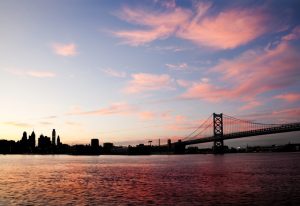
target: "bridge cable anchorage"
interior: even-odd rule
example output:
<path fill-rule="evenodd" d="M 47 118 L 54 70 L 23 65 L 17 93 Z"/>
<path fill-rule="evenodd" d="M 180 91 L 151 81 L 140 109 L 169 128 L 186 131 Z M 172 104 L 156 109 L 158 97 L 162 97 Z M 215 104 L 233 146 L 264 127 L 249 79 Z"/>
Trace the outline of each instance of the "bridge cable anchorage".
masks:
<path fill-rule="evenodd" d="M 197 128 L 195 129 L 197 130 L 195 130 L 191 133 L 182 139 L 184 141 L 195 137 L 195 135 L 193 136 L 191 136 L 195 133 L 201 128 L 209 121 L 212 116 L 212 114 Z"/>

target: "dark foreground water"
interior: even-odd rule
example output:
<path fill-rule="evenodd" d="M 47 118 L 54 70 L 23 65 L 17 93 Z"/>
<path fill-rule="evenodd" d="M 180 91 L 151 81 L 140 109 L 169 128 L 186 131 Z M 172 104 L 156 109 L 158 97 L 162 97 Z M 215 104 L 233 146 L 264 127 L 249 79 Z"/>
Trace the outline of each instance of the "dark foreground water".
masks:
<path fill-rule="evenodd" d="M 228 154 L 220 156 L 208 155 L 162 156 L 61 156 L 17 155 L 0 155 L 0 205 L 188 205 L 300 205 L 300 153 L 273 153 L 269 154 Z"/>

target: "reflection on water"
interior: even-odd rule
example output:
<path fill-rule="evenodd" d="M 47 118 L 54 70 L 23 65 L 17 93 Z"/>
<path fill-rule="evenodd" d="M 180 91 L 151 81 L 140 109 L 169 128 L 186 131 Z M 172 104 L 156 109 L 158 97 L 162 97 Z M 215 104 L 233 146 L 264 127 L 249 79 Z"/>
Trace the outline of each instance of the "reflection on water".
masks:
<path fill-rule="evenodd" d="M 272 153 L 270 154 L 229 154 L 217 156 L 211 155 L 155 156 L 64 156 L 4 155 L 0 155 L 0 205 L 300 205 L 300 153 Z"/>

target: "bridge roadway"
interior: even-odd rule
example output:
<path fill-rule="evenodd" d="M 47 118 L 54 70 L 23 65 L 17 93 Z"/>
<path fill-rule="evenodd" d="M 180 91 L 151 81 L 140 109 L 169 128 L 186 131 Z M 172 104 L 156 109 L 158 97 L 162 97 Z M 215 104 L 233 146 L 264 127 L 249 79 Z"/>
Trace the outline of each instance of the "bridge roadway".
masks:
<path fill-rule="evenodd" d="M 247 131 L 232 133 L 228 134 L 224 134 L 222 138 L 219 138 L 224 140 L 233 139 L 246 137 L 264 135 L 280 133 L 298 131 L 300 131 L 300 122 L 298 123 L 284 124 L 279 126 L 261 129 Z M 206 137 L 192 140 L 183 141 L 180 143 L 186 146 L 186 145 L 199 144 L 201 143 L 212 142 L 218 139 L 215 138 L 217 137 L 211 136 L 210 137 Z"/>

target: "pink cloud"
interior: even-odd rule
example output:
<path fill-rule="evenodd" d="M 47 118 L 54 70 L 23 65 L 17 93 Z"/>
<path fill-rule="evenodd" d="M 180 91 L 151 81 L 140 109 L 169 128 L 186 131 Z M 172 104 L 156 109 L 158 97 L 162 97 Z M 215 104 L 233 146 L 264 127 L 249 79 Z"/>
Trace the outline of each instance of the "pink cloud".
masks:
<path fill-rule="evenodd" d="M 103 69 L 102 71 L 109 76 L 120 78 L 124 78 L 128 75 L 125 74 L 127 73 L 123 71 L 119 71 L 109 68 L 107 69 Z"/>
<path fill-rule="evenodd" d="M 193 82 L 191 81 L 181 79 L 177 79 L 179 80 L 176 80 L 176 82 L 179 86 L 184 87 L 186 88 L 191 86 L 192 84 L 193 86 Z"/>
<path fill-rule="evenodd" d="M 131 9 L 125 6 L 122 11 L 118 16 L 122 19 L 131 23 L 142 25 L 146 27 L 146 29 L 138 30 L 129 30 L 113 32 L 115 33 L 113 34 L 124 39 L 123 43 L 128 44 L 134 46 L 142 45 L 149 42 L 153 41 L 157 39 L 163 39 L 168 37 L 176 31 L 177 27 L 187 21 L 191 13 L 188 10 L 177 8 L 171 11 L 163 12 L 157 12 L 149 11 L 141 9 Z"/>
<path fill-rule="evenodd" d="M 217 87 L 211 84 L 207 83 L 200 82 L 198 83 L 193 83 L 191 87 L 189 87 L 185 93 L 181 96 L 182 98 L 191 99 L 202 99 L 213 102 L 217 102 L 226 97 L 230 91 L 229 89 Z"/>
<path fill-rule="evenodd" d="M 62 56 L 73 56 L 77 55 L 77 51 L 76 50 L 77 48 L 75 44 L 73 43 L 68 44 L 54 43 L 52 46 L 52 48 L 54 52 L 55 53 Z"/>
<path fill-rule="evenodd" d="M 159 75 L 143 73 L 139 73 L 135 74 L 131 74 L 132 80 L 131 79 L 126 87 L 125 86 L 124 92 L 131 94 L 136 93 L 140 93 L 150 91 L 163 90 L 167 90 L 174 89 L 173 82 L 174 81 L 169 75 L 165 74 Z"/>
<path fill-rule="evenodd" d="M 250 110 L 257 107 L 262 105 L 262 103 L 258 101 L 254 100 L 252 101 L 251 101 L 247 103 L 241 107 L 238 109 L 242 111 L 246 110 Z"/>
<path fill-rule="evenodd" d="M 287 93 L 285 94 L 277 95 L 273 98 L 278 99 L 279 99 L 289 102 L 295 102 L 300 100 L 300 94 L 298 93 Z"/>
<path fill-rule="evenodd" d="M 249 102 L 249 104 L 253 106 L 255 102 L 255 98 L 259 95 L 273 90 L 282 89 L 297 83 L 300 75 L 299 66 L 300 65 L 299 50 L 294 47 L 287 41 L 283 40 L 273 49 L 263 50 L 250 50 L 231 60 L 222 60 L 214 67 L 209 70 L 213 73 L 218 73 L 221 78 L 217 79 L 218 84 L 223 86 L 216 86 L 211 83 L 199 82 L 194 84 L 190 87 L 187 90 L 182 96 L 183 98 L 202 99 L 210 101 L 233 100 L 237 100 Z"/>
<path fill-rule="evenodd" d="M 51 78 L 56 76 L 56 73 L 55 73 L 51 71 L 34 70 L 17 69 L 7 69 L 8 72 L 14 75 L 21 76 L 26 76 L 38 78 Z"/>
<path fill-rule="evenodd" d="M 274 117 L 276 117 L 282 119 L 286 121 L 293 119 L 295 121 L 299 121 L 300 119 L 300 108 L 298 107 L 296 108 L 291 108 L 285 109 L 274 111 L 270 114 Z"/>
<path fill-rule="evenodd" d="M 187 119 L 187 117 L 183 115 L 177 115 L 175 116 L 175 120 L 177 123 L 181 123 L 186 121 Z"/>
<path fill-rule="evenodd" d="M 236 9 L 226 10 L 219 13 L 215 16 L 204 16 L 208 10 L 210 5 L 206 4 L 200 4 L 196 15 L 191 22 L 183 26 L 182 27 L 177 34 L 177 36 L 195 42 L 196 44 L 210 47 L 218 49 L 231 49 L 241 45 L 243 45 L 255 39 L 259 36 L 266 32 L 268 29 L 266 26 L 267 17 L 262 11 L 251 9 Z"/>
<path fill-rule="evenodd" d="M 283 37 L 282 39 L 287 41 L 296 40 L 300 38 L 300 26 L 298 26 L 294 28 L 291 33 Z"/>
<path fill-rule="evenodd" d="M 45 71 L 30 71 L 26 72 L 27 74 L 28 75 L 34 77 L 41 78 L 54 77 L 57 75 L 53 72 Z"/>
<path fill-rule="evenodd" d="M 139 116 L 142 120 L 151 120 L 155 118 L 155 113 L 153 112 L 147 111 L 143 111 L 145 112 L 141 112 L 140 111 Z"/>
<path fill-rule="evenodd" d="M 66 114 L 73 115 L 94 115 L 98 116 L 109 115 L 125 115 L 133 113 L 136 111 L 136 108 L 129 104 L 122 102 L 118 103 L 114 103 L 107 107 L 89 111 L 82 111 L 80 107 L 76 107 L 71 110 L 72 111 Z"/>
<path fill-rule="evenodd" d="M 112 32 L 118 37 L 122 38 L 124 43 L 134 46 L 138 46 L 159 39 L 163 39 L 174 36 L 191 41 L 201 46 L 205 46 L 217 49 L 231 49 L 248 43 L 271 29 L 267 25 L 269 18 L 265 11 L 258 9 L 252 9 L 238 8 L 221 11 L 215 15 L 208 15 L 208 12 L 211 7 L 212 3 L 199 3 L 194 10 L 183 9 L 172 3 L 172 7 L 167 7 L 168 9 L 159 12 L 151 10 L 146 10 L 138 8 L 134 9 L 126 7 L 118 15 L 121 19 L 134 24 L 144 26 L 144 28 L 137 30 L 127 30 Z"/>
<path fill-rule="evenodd" d="M 166 112 L 162 112 L 160 116 L 161 116 L 162 119 L 168 120 L 172 118 L 171 111 L 164 111 Z"/>
<path fill-rule="evenodd" d="M 276 109 L 264 112 L 255 113 L 243 115 L 241 118 L 244 119 L 246 118 L 256 122 L 260 122 L 277 123 L 283 123 L 296 122 L 300 121 L 300 107 L 293 107 L 295 108 L 280 109 Z"/>

